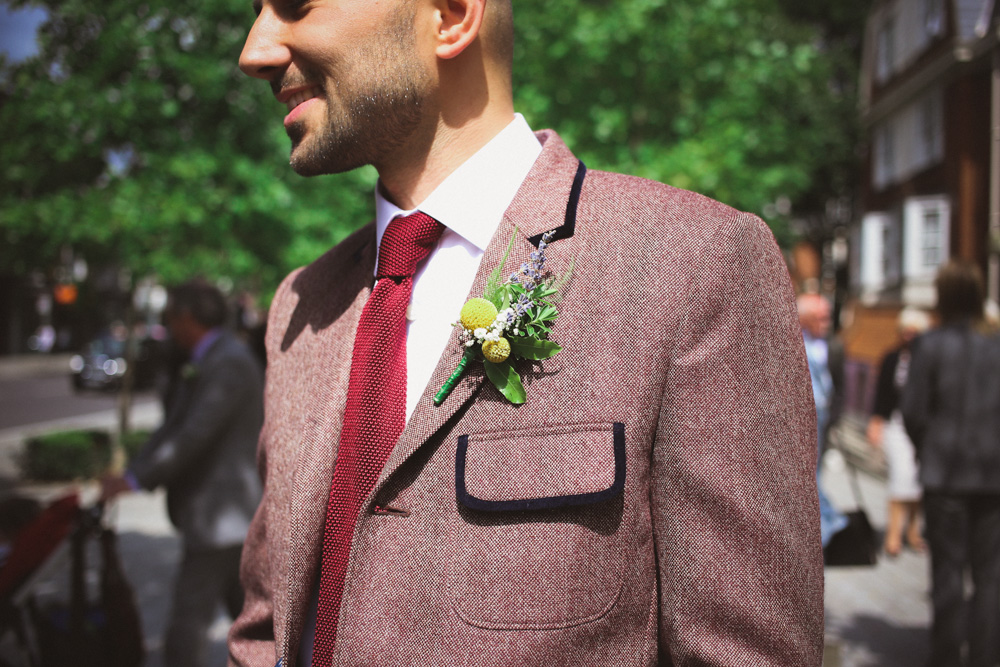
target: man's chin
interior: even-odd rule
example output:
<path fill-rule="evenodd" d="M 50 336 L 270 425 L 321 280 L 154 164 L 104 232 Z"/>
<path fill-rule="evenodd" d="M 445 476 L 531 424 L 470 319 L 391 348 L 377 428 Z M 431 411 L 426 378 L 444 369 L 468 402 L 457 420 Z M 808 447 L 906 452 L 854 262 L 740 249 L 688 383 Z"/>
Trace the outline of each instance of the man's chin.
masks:
<path fill-rule="evenodd" d="M 297 159 L 293 151 L 289 163 L 292 169 L 301 176 L 308 177 L 330 173 L 317 167 L 314 161 L 303 159 Z"/>
<path fill-rule="evenodd" d="M 297 174 L 306 177 L 329 174 L 336 174 L 348 172 L 366 164 L 365 160 L 350 159 L 350 155 L 342 151 L 335 150 L 331 147 L 317 147 L 303 143 L 293 144 L 289 161 L 290 166 Z"/>
<path fill-rule="evenodd" d="M 315 149 L 311 149 L 301 138 L 292 137 L 292 146 L 290 154 L 289 163 L 292 169 L 299 175 L 308 177 L 329 173 L 328 169 L 324 168 L 324 161 Z"/>

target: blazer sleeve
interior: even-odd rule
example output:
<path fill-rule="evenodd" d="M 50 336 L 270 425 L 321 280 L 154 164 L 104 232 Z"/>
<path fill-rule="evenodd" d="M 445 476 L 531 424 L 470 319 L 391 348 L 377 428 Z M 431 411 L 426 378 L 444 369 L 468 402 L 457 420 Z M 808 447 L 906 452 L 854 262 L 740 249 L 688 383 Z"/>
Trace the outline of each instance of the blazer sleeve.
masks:
<path fill-rule="evenodd" d="M 204 366 L 198 378 L 184 414 L 173 424 L 166 425 L 154 434 L 155 443 L 142 449 L 139 455 L 129 464 L 129 469 L 143 487 L 149 489 L 169 484 L 191 471 L 193 466 L 199 465 L 218 443 L 236 414 L 248 400 L 248 389 L 257 385 L 260 379 L 253 377 L 260 372 L 250 355 L 229 354 Z"/>
<path fill-rule="evenodd" d="M 272 667 L 278 659 L 274 625 L 275 613 L 275 590 L 280 576 L 277 565 L 281 555 L 273 552 L 277 545 L 284 545 L 284 540 L 274 538 L 271 532 L 280 530 L 281 522 L 271 515 L 285 504 L 276 497 L 275 483 L 269 477 L 269 432 L 267 403 L 265 399 L 265 421 L 257 451 L 258 472 L 263 482 L 263 496 L 250 526 L 241 557 L 240 579 L 244 590 L 244 607 L 231 626 L 227 640 L 229 650 L 228 667 Z M 293 282 L 300 272 L 300 268 L 287 276 L 278 287 L 271 306 L 266 336 L 266 347 L 268 355 L 268 368 L 273 368 L 275 361 L 271 356 L 279 345 L 278 336 L 283 334 L 288 322 L 279 320 L 278 313 L 283 311 L 282 305 L 288 297 Z M 272 443 L 277 447 L 283 443 Z"/>
<path fill-rule="evenodd" d="M 268 505 L 263 501 L 258 508 L 244 544 L 240 572 L 241 581 L 244 591 L 244 606 L 231 627 L 227 641 L 229 650 L 228 667 L 271 667 L 277 661 L 273 622 L 274 614 L 274 576 L 268 540 Z"/>
<path fill-rule="evenodd" d="M 816 423 L 807 364 L 786 266 L 769 230 L 760 220 L 745 214 L 736 214 L 715 232 L 692 263 L 686 311 L 670 359 L 653 453 L 651 504 L 660 591 L 659 628 L 660 664 L 712 666 L 759 665 L 790 667 L 820 666 L 823 646 L 823 578 L 816 479 Z"/>

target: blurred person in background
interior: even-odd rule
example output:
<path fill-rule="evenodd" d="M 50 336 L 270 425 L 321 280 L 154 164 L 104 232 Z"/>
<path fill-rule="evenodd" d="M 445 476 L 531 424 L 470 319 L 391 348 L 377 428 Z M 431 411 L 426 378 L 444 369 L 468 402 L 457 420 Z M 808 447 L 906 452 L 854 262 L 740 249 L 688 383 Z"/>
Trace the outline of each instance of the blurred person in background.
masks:
<path fill-rule="evenodd" d="M 913 350 L 909 376 L 902 395 L 901 410 L 906 428 L 916 448 L 923 488 L 927 539 L 931 555 L 933 617 L 930 666 L 939 667 L 995 667 L 1000 661 L 1000 340 L 984 320 L 983 283 L 978 269 L 969 263 L 951 262 L 941 268 L 936 279 L 937 304 L 940 326 L 918 339 Z M 971 572 L 972 597 L 966 600 L 966 572 Z M 962 656 L 964 643 L 968 643 L 967 663 Z"/>
<path fill-rule="evenodd" d="M 920 517 L 921 489 L 918 478 L 918 470 L 913 445 L 906 433 L 899 408 L 899 399 L 908 375 L 911 357 L 911 344 L 916 337 L 928 329 L 931 321 L 925 312 L 912 308 L 906 308 L 899 314 L 898 327 L 901 344 L 883 358 L 877 380 L 874 410 L 867 427 L 867 436 L 870 444 L 884 452 L 888 470 L 888 519 L 884 545 L 885 554 L 894 557 L 900 553 L 905 535 L 906 545 L 921 553 L 926 548 L 921 534 Z"/>
<path fill-rule="evenodd" d="M 129 464 L 125 474 L 102 479 L 102 499 L 108 500 L 125 491 L 166 487 L 169 517 L 183 539 L 183 556 L 176 582 L 165 646 L 167 667 L 201 667 L 207 660 L 207 633 L 221 602 L 233 619 L 242 607 L 243 593 L 239 580 L 239 563 L 248 528 L 262 493 L 255 461 L 256 444 L 263 419 L 263 374 L 259 363 L 247 345 L 224 328 L 228 310 L 223 295 L 215 287 L 197 280 L 172 288 L 165 316 L 173 344 L 189 356 L 180 368 L 175 385 L 166 403 L 165 421 Z"/>
<path fill-rule="evenodd" d="M 831 304 L 826 298 L 818 294 L 807 293 L 797 297 L 797 308 L 807 356 L 817 417 L 817 479 L 821 517 L 821 542 L 825 548 L 833 536 L 847 525 L 847 518 L 833 507 L 823 491 L 819 481 L 822 457 L 827 445 L 829 432 L 841 415 L 844 357 L 842 345 L 837 337 L 831 335 Z"/>

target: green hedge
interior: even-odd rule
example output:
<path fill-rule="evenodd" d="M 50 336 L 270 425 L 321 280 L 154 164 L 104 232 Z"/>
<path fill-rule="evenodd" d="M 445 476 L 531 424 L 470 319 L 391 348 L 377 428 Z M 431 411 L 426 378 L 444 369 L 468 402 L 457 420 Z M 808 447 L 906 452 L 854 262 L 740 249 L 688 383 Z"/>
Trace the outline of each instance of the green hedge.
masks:
<path fill-rule="evenodd" d="M 27 441 L 21 459 L 21 468 L 24 478 L 40 481 L 61 481 L 93 478 L 102 474 L 110 466 L 112 450 L 110 434 L 106 431 L 90 430 L 76 430 L 52 433 L 31 438 Z M 149 431 L 133 431 L 121 438 L 127 459 L 139 449 L 149 436 Z"/>

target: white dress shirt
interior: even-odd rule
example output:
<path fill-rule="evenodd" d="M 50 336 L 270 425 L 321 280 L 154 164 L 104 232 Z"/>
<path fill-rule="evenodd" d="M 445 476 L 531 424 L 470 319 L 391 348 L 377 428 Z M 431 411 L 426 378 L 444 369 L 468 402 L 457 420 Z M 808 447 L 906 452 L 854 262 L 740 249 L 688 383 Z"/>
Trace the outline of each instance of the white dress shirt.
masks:
<path fill-rule="evenodd" d="M 386 200 L 376 187 L 376 230 L 378 243 L 392 218 L 419 210 L 441 222 L 446 227 L 437 245 L 415 274 L 407 327 L 407 390 L 406 415 L 408 420 L 424 391 L 446 345 L 470 290 L 485 250 L 497 229 L 504 214 L 541 151 L 541 145 L 522 116 L 517 114 L 512 122 L 443 181 L 416 209 L 404 211 Z"/>

